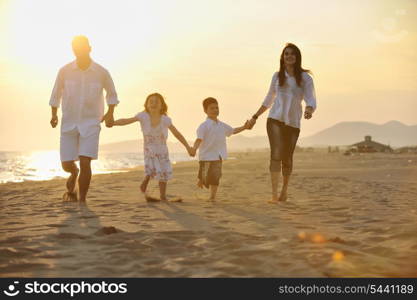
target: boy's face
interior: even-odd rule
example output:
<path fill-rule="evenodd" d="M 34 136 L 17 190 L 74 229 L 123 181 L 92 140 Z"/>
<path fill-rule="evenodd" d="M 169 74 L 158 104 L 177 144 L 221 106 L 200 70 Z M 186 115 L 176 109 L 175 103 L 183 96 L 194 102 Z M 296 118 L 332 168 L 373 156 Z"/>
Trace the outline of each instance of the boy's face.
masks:
<path fill-rule="evenodd" d="M 205 111 L 205 112 L 209 118 L 217 118 L 219 114 L 219 107 L 217 103 L 210 103 Z"/>

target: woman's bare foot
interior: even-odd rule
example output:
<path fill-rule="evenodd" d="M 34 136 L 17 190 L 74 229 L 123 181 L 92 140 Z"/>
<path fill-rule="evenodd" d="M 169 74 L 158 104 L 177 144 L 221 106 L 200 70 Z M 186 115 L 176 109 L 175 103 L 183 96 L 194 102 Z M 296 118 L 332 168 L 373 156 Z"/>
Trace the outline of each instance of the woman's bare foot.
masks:
<path fill-rule="evenodd" d="M 276 195 L 274 195 L 273 194 L 272 199 L 268 200 L 267 203 L 271 203 L 273 204 L 278 203 L 279 199 L 280 198 Z"/>

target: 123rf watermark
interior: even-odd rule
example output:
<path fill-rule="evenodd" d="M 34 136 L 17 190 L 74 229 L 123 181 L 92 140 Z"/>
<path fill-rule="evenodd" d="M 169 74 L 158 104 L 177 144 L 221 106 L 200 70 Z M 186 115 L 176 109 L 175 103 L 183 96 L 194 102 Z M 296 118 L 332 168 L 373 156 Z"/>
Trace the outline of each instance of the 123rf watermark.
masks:
<path fill-rule="evenodd" d="M 103 281 L 93 283 L 84 281 L 68 283 L 62 282 L 40 282 L 36 281 L 22 283 L 21 285 L 19 281 L 14 281 L 3 290 L 4 295 L 11 297 L 23 294 L 30 295 L 45 294 L 68 295 L 73 297 L 79 294 L 125 294 L 128 292 L 127 283 L 110 283 Z"/>

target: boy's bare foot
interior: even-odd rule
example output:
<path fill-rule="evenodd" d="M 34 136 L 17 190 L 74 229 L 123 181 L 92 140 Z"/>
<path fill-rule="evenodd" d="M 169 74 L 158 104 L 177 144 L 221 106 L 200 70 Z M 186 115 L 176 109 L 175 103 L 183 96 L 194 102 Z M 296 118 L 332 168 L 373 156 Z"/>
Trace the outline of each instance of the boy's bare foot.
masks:
<path fill-rule="evenodd" d="M 77 194 L 76 192 L 71 192 L 71 193 L 67 191 L 63 195 L 63 201 L 74 202 L 78 201 Z"/>
<path fill-rule="evenodd" d="M 161 200 L 162 199 L 158 199 L 158 198 L 146 195 L 145 198 L 147 202 L 160 202 Z"/>
<path fill-rule="evenodd" d="M 288 197 L 286 191 L 285 193 L 281 192 L 279 199 L 279 201 L 283 202 L 287 201 Z"/>

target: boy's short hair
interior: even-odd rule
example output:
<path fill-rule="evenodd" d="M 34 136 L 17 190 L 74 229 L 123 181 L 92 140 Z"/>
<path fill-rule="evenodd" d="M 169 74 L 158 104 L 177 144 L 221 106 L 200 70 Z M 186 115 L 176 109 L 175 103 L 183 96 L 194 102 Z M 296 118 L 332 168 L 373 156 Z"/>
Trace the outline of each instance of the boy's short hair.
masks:
<path fill-rule="evenodd" d="M 218 104 L 218 102 L 215 98 L 211 97 L 209 97 L 204 100 L 203 101 L 203 105 L 204 111 L 206 111 L 209 105 L 212 104 Z"/>

